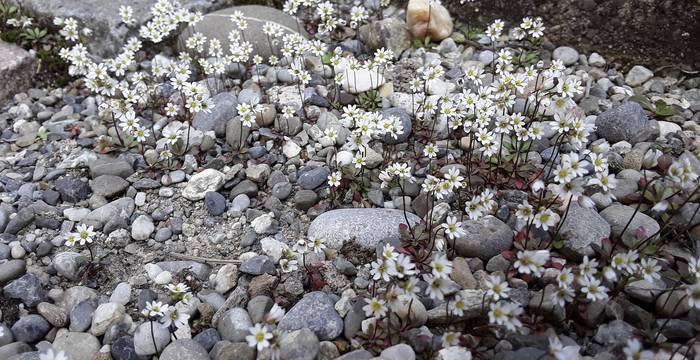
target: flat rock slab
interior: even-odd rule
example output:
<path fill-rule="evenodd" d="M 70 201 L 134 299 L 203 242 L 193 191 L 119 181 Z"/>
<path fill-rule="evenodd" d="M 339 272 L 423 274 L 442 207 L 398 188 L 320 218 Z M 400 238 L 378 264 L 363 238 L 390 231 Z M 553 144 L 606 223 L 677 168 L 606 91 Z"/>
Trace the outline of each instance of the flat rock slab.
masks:
<path fill-rule="evenodd" d="M 298 26 L 296 20 L 292 17 L 277 9 L 271 7 L 256 5 L 243 5 L 230 7 L 205 15 L 203 20 L 194 26 L 184 30 L 181 36 L 179 43 L 183 45 L 188 37 L 197 32 L 201 33 L 208 39 L 216 38 L 221 41 L 224 49 L 228 50 L 230 45 L 228 37 L 230 31 L 239 28 L 231 21 L 230 17 L 234 12 L 238 11 L 242 12 L 244 17 L 248 22 L 248 27 L 243 32 L 246 41 L 248 41 L 253 45 L 254 53 L 261 55 L 266 60 L 272 53 L 267 37 L 262 30 L 263 25 L 267 22 L 271 22 L 280 25 L 285 33 L 299 33 L 301 25 Z M 279 49 L 283 45 L 279 43 L 273 46 L 275 55 L 281 58 Z M 303 35 L 307 34 L 301 30 Z"/>
<path fill-rule="evenodd" d="M 18 92 L 23 91 L 31 87 L 32 77 L 35 67 L 35 56 L 31 54 L 22 48 L 16 45 L 0 41 L 0 85 L 0 104 Z"/>
<path fill-rule="evenodd" d="M 406 223 L 406 216 L 412 225 L 419 222 L 420 218 L 414 214 L 407 212 L 405 217 L 402 210 L 370 208 L 359 208 L 357 209 L 339 209 L 326 212 L 317 217 L 309 226 L 308 235 L 310 239 L 323 239 L 329 248 L 340 249 L 346 241 L 352 241 L 366 249 L 372 250 L 381 241 L 386 238 L 399 238 L 399 226 Z"/>
<path fill-rule="evenodd" d="M 42 15 L 66 18 L 71 17 L 79 21 L 80 28 L 87 27 L 93 30 L 93 35 L 86 38 L 86 44 L 90 51 L 100 56 L 113 56 L 118 53 L 129 36 L 137 35 L 139 27 L 151 18 L 150 8 L 159 1 L 155 0 L 49 0 L 15 0 L 25 7 Z M 216 0 L 179 0 L 178 3 L 184 8 L 204 11 L 211 8 Z M 128 27 L 121 23 L 119 12 L 120 6 L 131 6 L 133 10 L 133 17 L 136 22 L 134 26 Z"/>

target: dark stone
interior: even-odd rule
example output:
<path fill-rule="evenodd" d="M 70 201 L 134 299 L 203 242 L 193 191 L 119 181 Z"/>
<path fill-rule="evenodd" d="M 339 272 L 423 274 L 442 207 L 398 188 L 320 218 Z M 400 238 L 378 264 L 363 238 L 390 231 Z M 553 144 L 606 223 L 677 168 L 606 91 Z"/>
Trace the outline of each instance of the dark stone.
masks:
<path fill-rule="evenodd" d="M 61 199 L 65 202 L 75 203 L 86 199 L 93 193 L 88 183 L 74 177 L 67 176 L 59 179 L 55 182 L 56 191 L 60 192 Z"/>
<path fill-rule="evenodd" d="M 47 300 L 47 293 L 42 286 L 39 279 L 33 274 L 29 273 L 11 282 L 3 288 L 3 296 L 14 299 L 19 299 L 27 306 L 34 307 L 40 303 Z"/>
<path fill-rule="evenodd" d="M 210 191 L 205 194 L 204 202 L 207 209 L 211 215 L 215 216 L 219 216 L 225 212 L 227 207 L 226 200 L 224 196 L 217 192 Z"/>
<path fill-rule="evenodd" d="M 110 352 L 113 360 L 140 360 L 140 357 L 136 353 L 133 338 L 129 336 L 122 336 L 112 343 Z"/>

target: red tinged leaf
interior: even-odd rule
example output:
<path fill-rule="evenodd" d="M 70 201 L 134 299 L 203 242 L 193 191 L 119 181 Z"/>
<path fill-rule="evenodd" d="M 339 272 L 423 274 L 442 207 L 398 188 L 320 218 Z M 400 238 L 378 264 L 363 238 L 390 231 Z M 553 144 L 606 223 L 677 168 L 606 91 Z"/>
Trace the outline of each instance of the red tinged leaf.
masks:
<path fill-rule="evenodd" d="M 647 237 L 645 228 L 642 225 L 635 230 L 634 234 L 636 238 L 636 239 L 641 240 L 645 239 Z"/>
<path fill-rule="evenodd" d="M 514 181 L 514 186 L 515 184 L 516 189 L 523 189 L 526 185 L 520 178 L 516 178 Z"/>
<path fill-rule="evenodd" d="M 508 250 L 504 250 L 506 251 L 501 252 L 501 254 L 505 259 L 509 261 L 513 261 L 516 257 L 516 256 L 515 252 Z"/>

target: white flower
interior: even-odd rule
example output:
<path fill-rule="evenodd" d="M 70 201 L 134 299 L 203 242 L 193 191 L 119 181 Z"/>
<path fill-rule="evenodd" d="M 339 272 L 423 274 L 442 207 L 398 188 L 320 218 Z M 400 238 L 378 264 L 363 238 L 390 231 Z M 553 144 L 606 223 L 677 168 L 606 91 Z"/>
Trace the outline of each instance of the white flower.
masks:
<path fill-rule="evenodd" d="M 535 226 L 542 229 L 546 231 L 551 227 L 552 227 L 558 223 L 560 219 L 559 215 L 550 209 L 546 209 L 539 212 L 534 216 L 534 220 L 533 222 Z"/>
<path fill-rule="evenodd" d="M 688 299 L 688 303 L 691 308 L 693 308 L 700 309 L 700 281 L 697 281 L 696 283 L 687 287 L 686 291 Z"/>
<path fill-rule="evenodd" d="M 594 278 L 583 277 L 580 281 L 581 286 L 581 291 L 586 294 L 586 298 L 592 301 L 602 301 L 608 299 L 607 291 L 608 289 L 604 286 L 601 285 L 599 280 Z"/>
<path fill-rule="evenodd" d="M 424 281 L 428 283 L 426 290 L 426 294 L 428 294 L 431 299 L 442 300 L 444 299 L 444 294 L 448 291 L 449 285 L 448 280 L 440 277 L 436 277 L 428 274 L 424 274 L 423 277 Z"/>
<path fill-rule="evenodd" d="M 373 280 L 377 281 L 381 279 L 388 282 L 390 279 L 390 272 L 389 274 L 390 267 L 388 263 L 393 261 L 389 260 L 385 260 L 379 261 L 380 260 L 371 262 L 371 268 L 370 273 L 372 276 Z"/>
<path fill-rule="evenodd" d="M 285 313 L 285 310 L 277 304 L 275 303 L 269 311 L 266 317 L 266 321 L 269 323 L 275 323 L 281 320 Z"/>
<path fill-rule="evenodd" d="M 545 250 L 538 250 L 534 251 L 528 250 L 523 251 L 519 251 L 517 254 L 517 259 L 513 266 L 521 273 L 524 274 L 531 274 L 538 275 L 543 269 L 544 264 L 549 260 L 549 251 Z"/>
<path fill-rule="evenodd" d="M 447 216 L 446 223 L 442 224 L 442 228 L 443 228 L 446 235 L 451 239 L 459 238 L 465 235 L 465 231 L 462 228 L 462 223 L 457 221 L 457 217 Z"/>
<path fill-rule="evenodd" d="M 177 295 L 188 292 L 190 289 L 186 284 L 182 283 L 179 283 L 175 285 L 173 284 L 167 284 L 166 288 L 171 294 L 176 295 Z"/>
<path fill-rule="evenodd" d="M 491 299 L 496 302 L 504 298 L 508 298 L 510 289 L 508 283 L 504 281 L 500 276 L 496 275 L 490 275 L 485 281 L 485 286 L 487 290 L 486 295 Z"/>
<path fill-rule="evenodd" d="M 371 316 L 372 317 L 379 318 L 383 317 L 386 313 L 387 309 L 385 305 L 386 303 L 385 301 L 374 297 L 370 299 L 364 299 L 367 304 L 363 308 L 367 317 Z"/>
<path fill-rule="evenodd" d="M 661 279 L 660 271 L 662 267 L 658 265 L 658 260 L 647 258 L 641 260 L 639 268 L 642 274 L 645 281 L 652 283 L 656 279 Z"/>
<path fill-rule="evenodd" d="M 626 345 L 623 349 L 623 354 L 624 352 L 626 360 L 650 360 L 654 358 L 654 354 L 650 351 L 646 351 L 642 350 L 642 344 L 637 339 L 633 338 L 628 340 Z"/>
<path fill-rule="evenodd" d="M 461 334 L 460 332 L 445 332 L 442 337 L 442 345 L 444 348 L 459 345 Z"/>
<path fill-rule="evenodd" d="M 559 360 L 576 360 L 580 358 L 579 351 L 580 347 L 575 345 L 565 346 L 561 343 L 560 339 L 555 335 L 549 337 L 549 344 L 548 353 L 556 359 Z"/>
<path fill-rule="evenodd" d="M 423 152 L 424 156 L 425 156 L 430 159 L 436 158 L 437 156 L 437 147 L 434 143 L 429 143 L 424 147 Z"/>
<path fill-rule="evenodd" d="M 697 279 L 700 278 L 700 261 L 699 259 L 695 257 L 691 257 L 691 258 L 688 264 L 689 273 Z"/>
<path fill-rule="evenodd" d="M 84 245 L 87 243 L 91 243 L 93 242 L 93 238 L 96 234 L 97 233 L 93 231 L 93 227 L 85 224 L 81 224 L 77 226 L 77 230 L 78 238 L 80 245 Z"/>
<path fill-rule="evenodd" d="M 568 286 L 559 286 L 551 295 L 551 301 L 556 304 L 563 308 L 569 301 L 570 303 L 573 299 L 574 293 L 573 289 Z"/>
<path fill-rule="evenodd" d="M 398 254 L 393 246 L 389 244 L 385 244 L 382 251 L 382 258 L 388 260 L 397 260 L 398 256 Z"/>
<path fill-rule="evenodd" d="M 520 306 L 514 303 L 506 302 L 491 303 L 489 314 L 489 319 L 490 323 L 505 326 L 508 330 L 515 331 L 523 325 L 517 317 L 522 314 L 523 310 Z"/>
<path fill-rule="evenodd" d="M 581 277 L 588 278 L 593 278 L 597 272 L 598 262 L 596 259 L 591 259 L 586 255 L 583 260 L 579 266 L 579 272 Z"/>
<path fill-rule="evenodd" d="M 432 271 L 433 276 L 440 278 L 447 278 L 452 271 L 452 263 L 448 260 L 446 255 L 438 255 L 436 254 L 430 264 Z"/>
<path fill-rule="evenodd" d="M 254 324 L 256 325 L 248 329 L 250 334 L 246 336 L 246 340 L 249 346 L 257 348 L 258 351 L 261 351 L 271 345 L 269 340 L 273 338 L 273 334 L 268 331 L 267 327 L 261 324 Z"/>
<path fill-rule="evenodd" d="M 324 243 L 324 240 L 320 238 L 315 238 L 314 240 L 309 242 L 310 243 L 309 247 L 314 253 L 321 254 L 326 247 Z"/>
<path fill-rule="evenodd" d="M 171 306 L 168 312 L 161 320 L 162 326 L 168 327 L 172 324 L 177 328 L 188 326 L 188 322 L 190 317 L 190 315 L 180 311 Z"/>
<path fill-rule="evenodd" d="M 39 359 L 42 360 L 70 360 L 68 356 L 62 351 L 54 352 L 53 348 L 50 348 L 44 352 L 39 354 Z"/>
<path fill-rule="evenodd" d="M 160 302 L 155 301 L 146 303 L 146 308 L 143 312 L 146 316 L 151 317 L 163 317 L 169 309 L 169 305 Z"/>
<path fill-rule="evenodd" d="M 328 177 L 328 182 L 329 186 L 334 187 L 338 187 L 342 178 L 342 175 L 340 171 L 338 171 L 331 173 Z"/>

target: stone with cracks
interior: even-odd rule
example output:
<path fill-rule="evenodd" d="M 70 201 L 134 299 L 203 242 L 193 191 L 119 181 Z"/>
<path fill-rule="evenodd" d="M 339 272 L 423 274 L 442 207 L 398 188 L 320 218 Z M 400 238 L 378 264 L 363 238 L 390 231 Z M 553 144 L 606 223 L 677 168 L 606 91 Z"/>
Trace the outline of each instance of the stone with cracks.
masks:
<path fill-rule="evenodd" d="M 415 214 L 403 212 L 399 210 L 389 209 L 367 208 L 363 209 L 339 209 L 326 212 L 317 217 L 309 226 L 308 239 L 324 239 L 326 246 L 335 249 L 340 249 L 347 241 L 352 241 L 363 248 L 372 250 L 381 241 L 386 238 L 399 238 L 399 226 L 406 223 L 406 217 L 412 226 L 421 220 Z"/>
<path fill-rule="evenodd" d="M 184 43 L 188 37 L 197 32 L 202 34 L 208 39 L 216 38 L 221 41 L 223 49 L 228 49 L 230 45 L 228 35 L 231 30 L 238 29 L 236 25 L 229 18 L 234 12 L 239 11 L 243 13 L 243 17 L 248 21 L 248 27 L 242 32 L 245 39 L 251 43 L 255 49 L 255 53 L 266 59 L 273 54 L 280 56 L 280 45 L 269 45 L 267 37 L 261 30 L 263 25 L 267 22 L 271 22 L 280 25 L 285 34 L 293 33 L 298 35 L 302 26 L 297 24 L 296 20 L 292 17 L 277 9 L 271 7 L 256 5 L 245 5 L 241 6 L 234 6 L 214 12 L 205 15 L 203 20 L 198 23 L 194 26 L 186 29 L 182 34 L 180 38 L 180 43 Z M 304 36 L 305 32 L 301 30 Z"/>
<path fill-rule="evenodd" d="M 0 84 L 4 84 L 0 88 L 0 103 L 3 103 L 5 99 L 9 98 L 16 93 L 20 92 L 30 87 L 33 76 L 36 61 L 35 56 L 20 47 L 16 45 L 0 41 Z"/>

